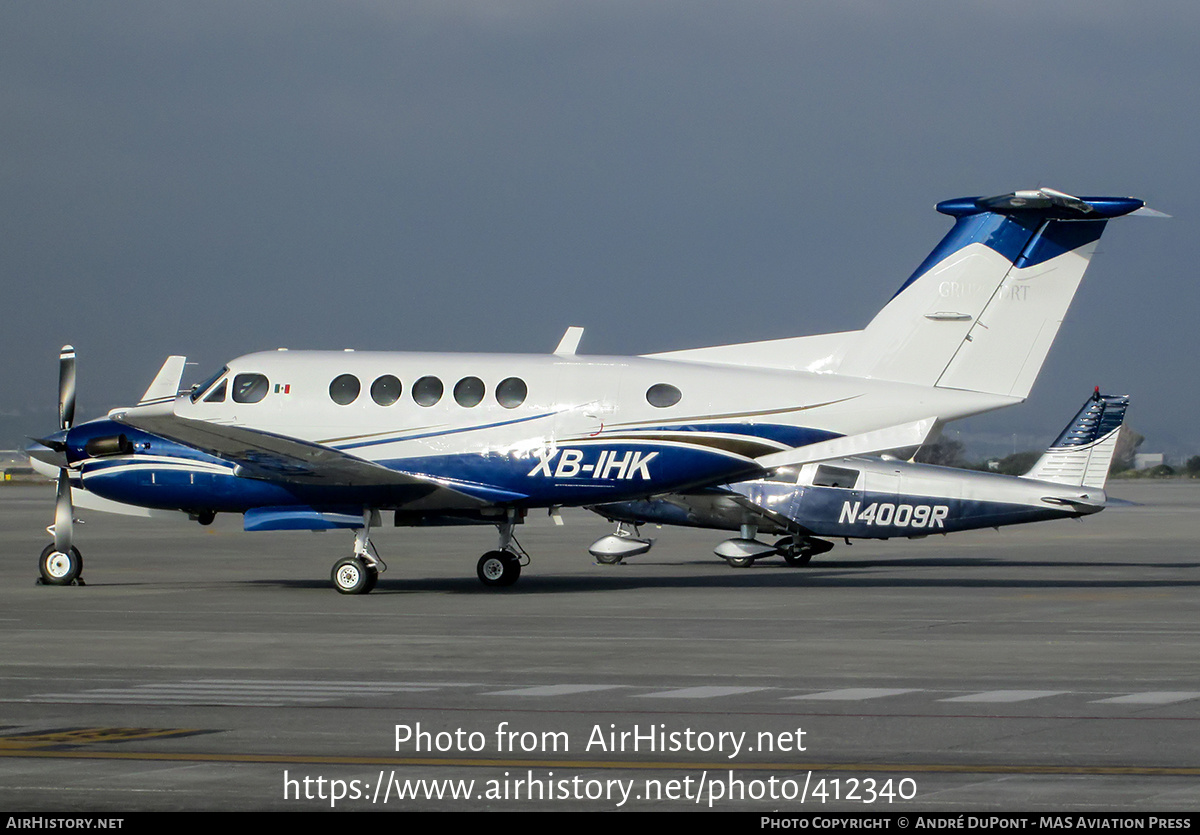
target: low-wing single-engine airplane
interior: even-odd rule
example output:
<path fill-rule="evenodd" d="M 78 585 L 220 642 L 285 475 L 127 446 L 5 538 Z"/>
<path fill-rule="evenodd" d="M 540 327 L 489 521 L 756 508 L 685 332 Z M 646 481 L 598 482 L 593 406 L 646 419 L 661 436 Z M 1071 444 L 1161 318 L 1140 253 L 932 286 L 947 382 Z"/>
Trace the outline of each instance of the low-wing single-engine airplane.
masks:
<path fill-rule="evenodd" d="M 389 512 L 395 525 L 494 524 L 500 533 L 497 548 L 479 558 L 477 574 L 486 586 L 510 586 L 528 560 L 512 533 L 530 509 L 616 502 L 754 478 L 783 466 L 919 446 L 939 423 L 1018 403 L 1027 397 L 1108 220 L 1149 210 L 1133 197 L 1076 197 L 1043 187 L 994 197 L 950 199 L 936 208 L 955 219 L 950 231 L 864 330 L 630 357 L 577 356 L 581 328 L 570 328 L 552 355 L 272 351 L 239 356 L 187 392 L 179 393 L 185 358 L 169 357 L 139 403 L 74 426 L 75 364 L 73 348 L 60 358 L 60 429 L 28 450 L 58 482 L 53 540 L 39 560 L 43 583 L 76 582 L 83 564 L 72 535 L 75 506 L 130 511 L 182 511 L 204 524 L 218 513 L 242 513 L 246 531 L 345 528 L 355 531 L 354 551 L 334 564 L 331 581 L 341 593 L 368 593 L 385 567 L 368 536 Z"/>
<path fill-rule="evenodd" d="M 766 477 L 723 486 L 591 507 L 595 512 L 619 524 L 616 533 L 598 539 L 588 550 L 600 563 L 613 564 L 648 551 L 654 541 L 639 537 L 638 527 L 646 522 L 739 531 L 739 536 L 720 543 L 714 551 L 732 567 L 748 567 L 757 559 L 778 555 L 791 565 L 804 565 L 834 544 L 819 537 L 887 539 L 896 537 L 919 538 L 931 535 L 1088 515 L 1104 509 L 1107 500 L 1104 487 L 1129 397 L 1101 395 L 1098 389 L 1027 474 L 1014 476 L 914 463 L 881 456 L 843 458 L 777 469 Z M 783 536 L 772 545 L 757 539 L 759 533 Z"/>

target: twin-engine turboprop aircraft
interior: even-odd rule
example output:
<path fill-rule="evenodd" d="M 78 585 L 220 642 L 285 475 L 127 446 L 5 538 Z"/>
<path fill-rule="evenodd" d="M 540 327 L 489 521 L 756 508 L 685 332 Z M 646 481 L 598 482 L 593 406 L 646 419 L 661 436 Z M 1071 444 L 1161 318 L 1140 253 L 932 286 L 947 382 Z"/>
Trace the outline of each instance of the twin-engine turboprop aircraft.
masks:
<path fill-rule="evenodd" d="M 945 201 L 936 208 L 955 219 L 953 228 L 864 330 L 632 357 L 578 356 L 579 329 L 570 329 L 553 355 L 525 355 L 277 351 L 242 355 L 181 395 L 182 357 L 170 357 L 139 403 L 78 426 L 74 425 L 75 362 L 73 349 L 65 349 L 60 362 L 60 430 L 29 448 L 30 456 L 59 479 L 52 541 L 39 560 L 43 582 L 69 585 L 82 571 L 72 527 L 75 506 L 131 512 L 181 511 L 204 524 L 218 513 L 242 513 L 246 530 L 347 528 L 356 531 L 353 551 L 333 565 L 332 582 L 341 593 L 368 593 L 385 567 L 369 540 L 370 530 L 390 514 L 395 525 L 494 524 L 500 533 L 496 549 L 481 556 L 476 571 L 486 586 L 510 586 L 528 560 L 512 533 L 530 509 L 619 502 L 760 477 L 780 467 L 919 446 L 937 424 L 1020 402 L 1027 396 L 1109 218 L 1148 211 L 1141 200 L 1116 197 L 1078 198 L 1045 188 L 993 197 Z"/>
<path fill-rule="evenodd" d="M 766 477 L 724 486 L 592 507 L 595 512 L 619 523 L 616 533 L 598 539 L 588 550 L 600 563 L 613 564 L 648 551 L 654 540 L 641 538 L 636 527 L 646 523 L 679 525 L 739 531 L 739 536 L 720 543 L 714 552 L 733 567 L 748 567 L 757 559 L 779 555 L 790 565 L 806 565 L 814 555 L 831 550 L 833 543 L 819 537 L 884 539 L 896 537 L 910 538 L 1053 519 L 1076 518 L 1103 510 L 1107 499 L 1103 490 L 1128 402 L 1125 396 L 1103 396 L 1098 389 L 1028 473 L 1019 477 L 907 462 L 885 457 L 853 457 L 778 469 Z M 783 537 L 772 545 L 756 539 L 760 533 Z"/>

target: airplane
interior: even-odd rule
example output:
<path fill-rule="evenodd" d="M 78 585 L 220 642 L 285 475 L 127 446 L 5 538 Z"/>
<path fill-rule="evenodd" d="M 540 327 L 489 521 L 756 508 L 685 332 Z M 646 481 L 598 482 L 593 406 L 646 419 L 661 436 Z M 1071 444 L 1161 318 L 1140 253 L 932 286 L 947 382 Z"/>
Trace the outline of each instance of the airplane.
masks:
<path fill-rule="evenodd" d="M 1128 396 L 1101 395 L 1098 388 L 1030 470 L 1021 476 L 958 469 L 877 456 L 844 458 L 780 468 L 762 478 L 694 491 L 589 507 L 619 525 L 615 533 L 598 539 L 588 550 L 600 564 L 614 564 L 649 551 L 654 541 L 640 537 L 639 526 L 648 523 L 737 530 L 740 536 L 719 543 L 714 552 L 734 568 L 750 567 L 756 560 L 778 555 L 789 565 L 800 566 L 834 547 L 826 538 L 910 538 L 1064 518 L 1076 518 L 1102 511 L 1106 504 L 1105 483 L 1129 400 Z M 757 539 L 759 533 L 783 536 L 772 545 Z"/>
<path fill-rule="evenodd" d="M 330 581 L 341 594 L 368 593 L 386 567 L 369 535 L 389 514 L 394 525 L 489 524 L 498 528 L 498 546 L 480 557 L 476 574 L 487 587 L 510 587 L 530 560 L 513 533 L 531 510 L 610 503 L 757 478 L 780 467 L 919 446 L 934 429 L 948 421 L 1019 403 L 1027 397 L 1108 221 L 1129 214 L 1158 214 L 1133 197 L 1077 197 L 1045 187 L 1002 195 L 945 200 L 935 208 L 954 219 L 950 231 L 863 330 L 625 357 L 578 355 L 582 328 L 569 327 L 554 353 L 544 355 L 277 350 L 247 354 L 230 361 L 198 385 L 181 391 L 185 357 L 169 356 L 137 405 L 111 410 L 106 417 L 75 425 L 75 351 L 67 345 L 60 356 L 59 430 L 27 448 L 33 464 L 58 481 L 51 541 L 38 559 L 41 582 L 52 585 L 78 584 L 83 566 L 72 528 L 76 507 L 142 515 L 180 512 L 205 525 L 219 513 L 242 514 L 245 531 L 346 529 L 355 532 L 352 552 L 334 563 Z"/>

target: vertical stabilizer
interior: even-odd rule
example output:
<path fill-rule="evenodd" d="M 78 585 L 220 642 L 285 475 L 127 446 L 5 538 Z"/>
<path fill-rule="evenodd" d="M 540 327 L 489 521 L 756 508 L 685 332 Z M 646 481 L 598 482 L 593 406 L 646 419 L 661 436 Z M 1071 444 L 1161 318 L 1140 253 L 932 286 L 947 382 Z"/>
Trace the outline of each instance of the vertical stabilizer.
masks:
<path fill-rule="evenodd" d="M 1094 395 L 1086 402 L 1074 419 L 1046 451 L 1024 478 L 1092 488 L 1103 488 L 1114 455 L 1118 437 L 1129 400 L 1127 396 L 1102 396 L 1097 389 Z"/>
<path fill-rule="evenodd" d="M 1028 395 L 1108 220 L 1142 209 L 1144 202 L 1131 198 L 1095 197 L 1077 198 L 1046 188 L 987 198 L 962 198 L 939 203 L 938 211 L 956 218 L 953 228 L 860 335 L 840 364 L 837 373 L 1024 398 Z"/>

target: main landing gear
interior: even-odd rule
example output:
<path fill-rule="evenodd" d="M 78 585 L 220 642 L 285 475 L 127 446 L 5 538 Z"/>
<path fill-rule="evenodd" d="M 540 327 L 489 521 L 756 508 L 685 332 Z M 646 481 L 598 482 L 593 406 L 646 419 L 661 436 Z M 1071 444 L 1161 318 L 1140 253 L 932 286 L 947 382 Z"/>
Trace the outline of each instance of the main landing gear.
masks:
<path fill-rule="evenodd" d="M 773 545 L 769 545 L 756 539 L 758 527 L 750 523 L 742 526 L 741 537 L 723 541 L 714 550 L 715 554 L 725 560 L 730 567 L 739 568 L 748 568 L 758 559 L 777 555 L 782 556 L 787 565 L 795 567 L 807 565 L 814 556 L 828 551 L 834 546 L 830 542 L 798 534 L 780 539 Z"/>
<path fill-rule="evenodd" d="M 380 573 L 387 568 L 369 537 L 370 528 L 381 523 L 379 510 L 364 510 L 362 527 L 355 530 L 354 553 L 337 561 L 331 569 L 331 583 L 338 592 L 349 595 L 370 593 L 375 586 Z M 513 529 L 521 518 L 519 511 L 509 510 L 503 522 L 497 524 L 499 534 L 498 549 L 485 553 L 477 562 L 477 575 L 485 586 L 497 588 L 511 586 L 519 579 L 522 567 L 530 562 L 529 557 L 513 536 Z"/>
<path fill-rule="evenodd" d="M 510 586 L 517 582 L 520 576 L 523 558 L 525 564 L 529 564 L 529 558 L 513 536 L 513 529 L 518 519 L 515 511 L 509 511 L 505 522 L 498 524 L 499 539 L 498 549 L 485 553 L 477 562 L 477 574 L 480 580 L 485 586 L 497 588 Z"/>
<path fill-rule="evenodd" d="M 335 589 L 342 594 L 367 594 L 375 587 L 379 574 L 386 569 L 386 564 L 379 558 L 378 553 L 369 537 L 370 526 L 380 524 L 379 510 L 367 509 L 363 515 L 363 527 L 355 531 L 354 554 L 337 561 L 331 570 L 331 580 Z"/>
<path fill-rule="evenodd" d="M 598 563 L 608 565 L 620 564 L 625 558 L 643 554 L 651 550 L 654 540 L 641 538 L 638 525 L 633 525 L 631 532 L 623 522 L 618 522 L 616 532 L 600 538 L 591 545 L 588 550 Z"/>

